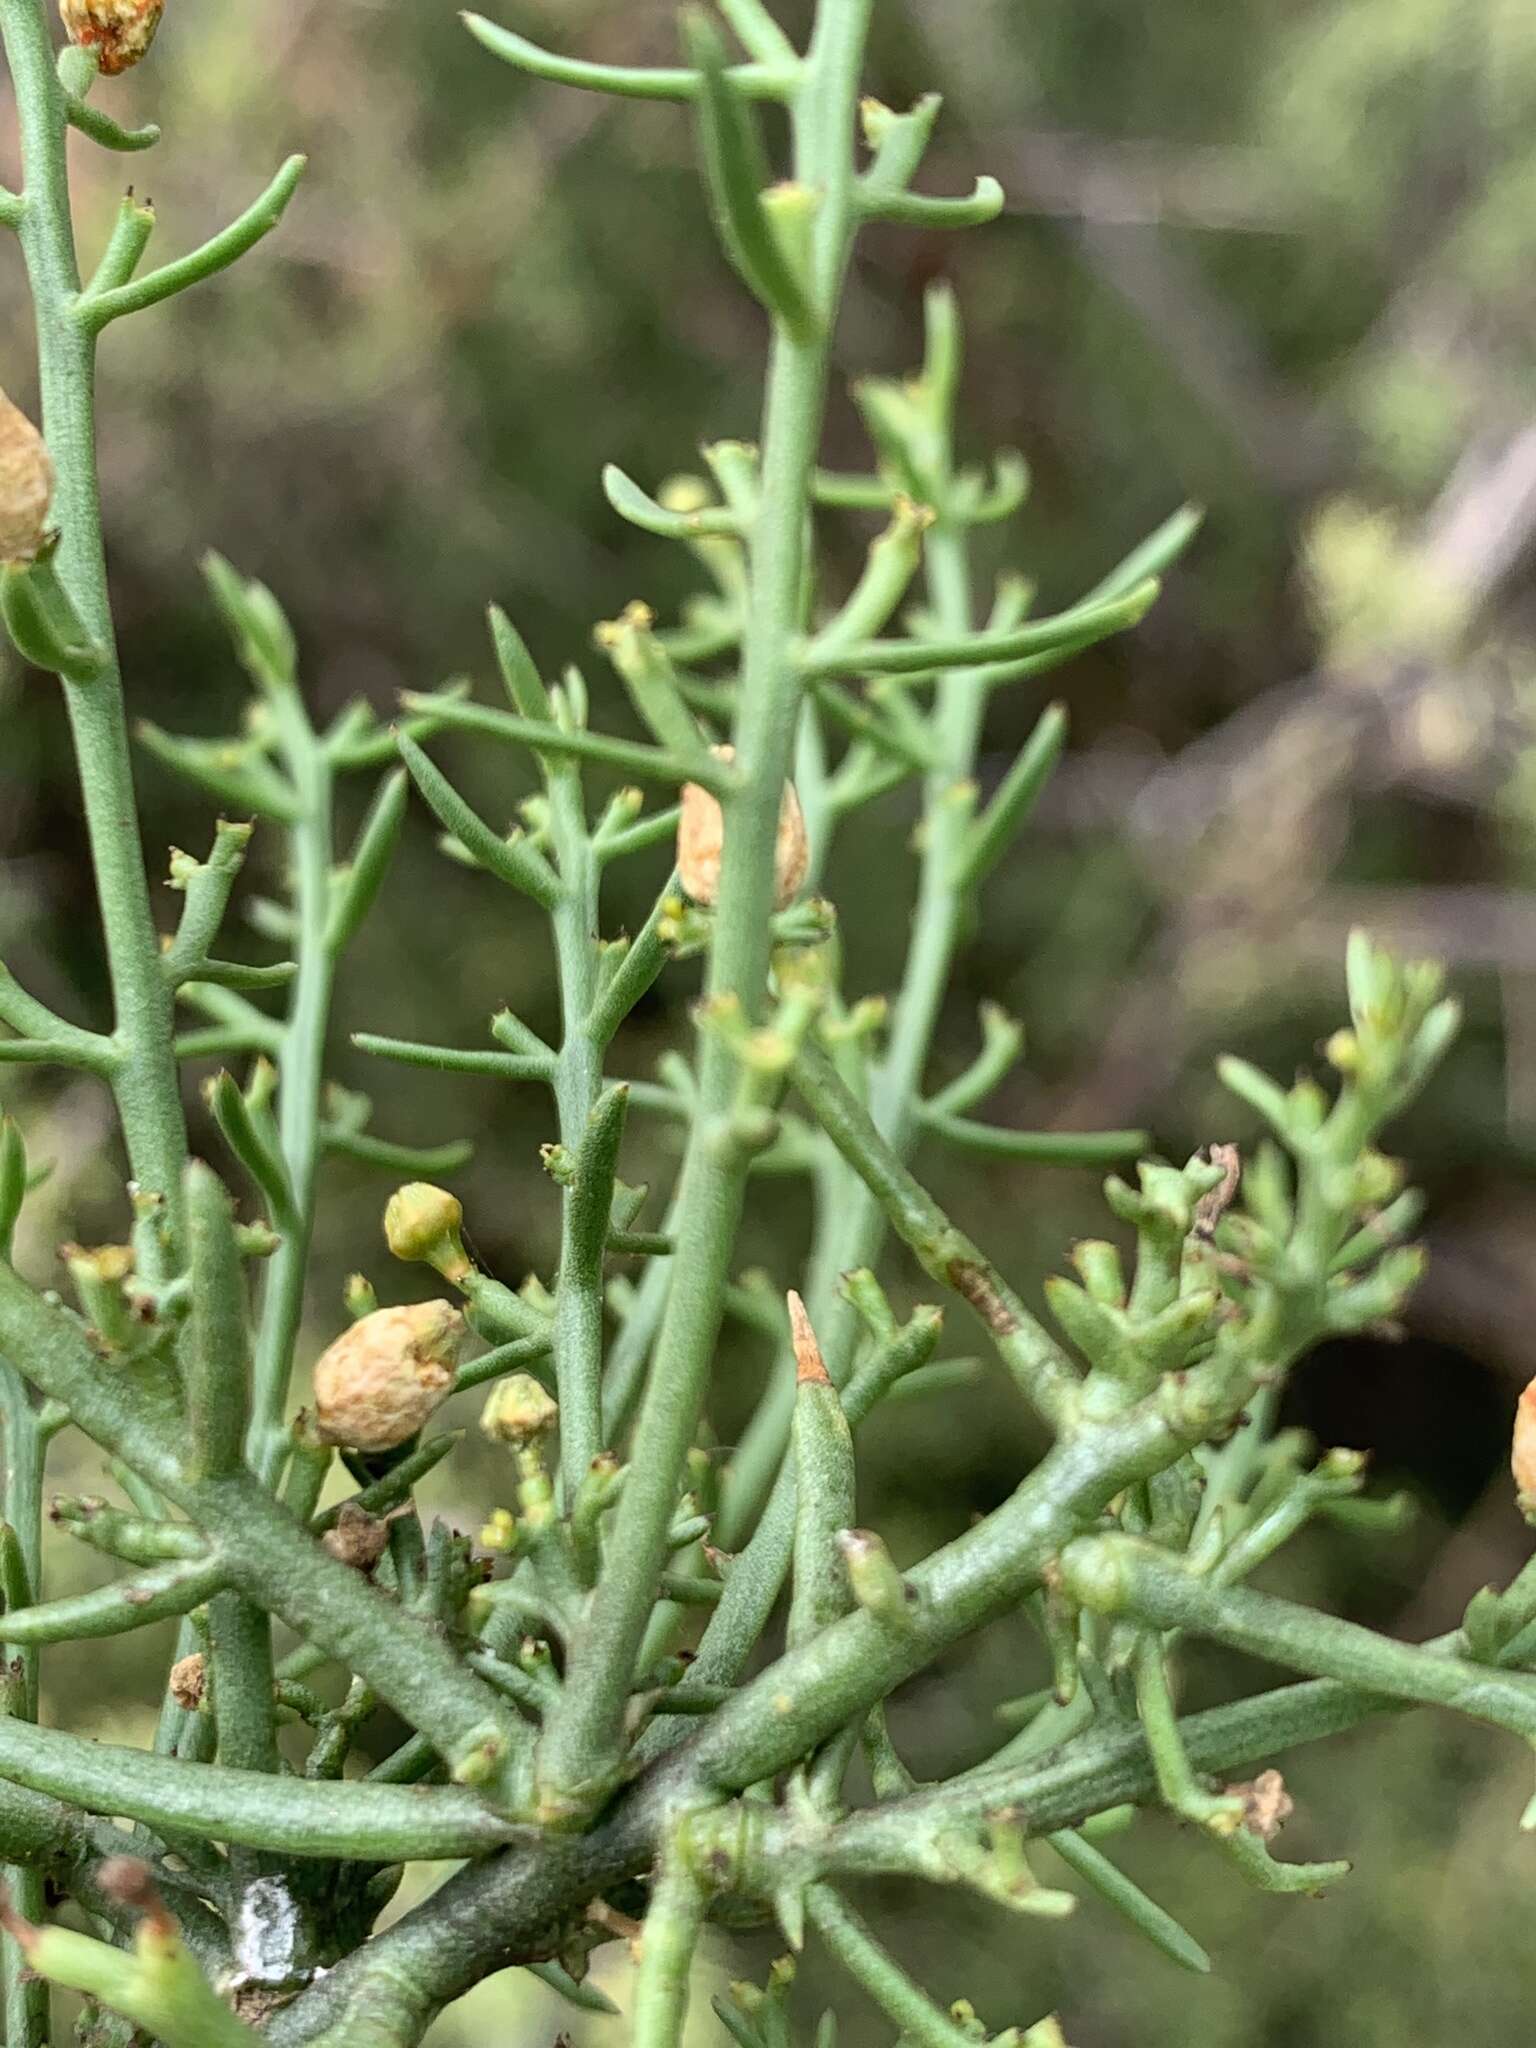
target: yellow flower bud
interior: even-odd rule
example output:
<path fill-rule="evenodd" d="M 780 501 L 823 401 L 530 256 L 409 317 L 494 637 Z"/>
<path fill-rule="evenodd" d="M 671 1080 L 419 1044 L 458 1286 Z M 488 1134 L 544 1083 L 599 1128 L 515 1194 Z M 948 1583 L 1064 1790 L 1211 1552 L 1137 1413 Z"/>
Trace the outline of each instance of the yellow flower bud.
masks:
<path fill-rule="evenodd" d="M 43 438 L 31 421 L 0 390 L 0 562 L 28 562 L 35 559 L 47 537 L 49 508 L 54 482 L 53 465 Z"/>
<path fill-rule="evenodd" d="M 718 798 L 698 784 L 686 783 L 682 789 L 677 841 L 677 860 L 682 888 L 695 903 L 712 906 L 718 899 L 724 835 L 724 814 Z M 775 908 L 784 909 L 803 888 L 809 865 L 809 850 L 803 811 L 794 785 L 786 780 L 781 803 L 775 849 Z M 710 751 L 727 763 L 734 758 L 734 748 L 721 744 Z"/>
<path fill-rule="evenodd" d="M 60 15 L 71 43 L 96 50 L 101 74 L 114 75 L 134 66 L 147 54 L 163 14 L 164 0 L 60 0 Z"/>
<path fill-rule="evenodd" d="M 384 1216 L 384 1230 L 390 1253 L 404 1262 L 429 1264 L 444 1277 L 457 1283 L 471 1268 L 460 1237 L 463 1218 L 462 1204 L 451 1193 L 430 1183 L 420 1182 L 402 1185 L 389 1200 Z"/>
<path fill-rule="evenodd" d="M 517 1534 L 515 1519 L 508 1509 L 502 1508 L 494 1511 L 490 1518 L 480 1531 L 478 1541 L 482 1547 L 492 1552 L 507 1553 L 516 1548 Z"/>
<path fill-rule="evenodd" d="M 494 1386 L 481 1416 L 481 1429 L 491 1438 L 518 1448 L 524 1448 L 539 1440 L 554 1427 L 558 1419 L 557 1404 L 537 1379 L 526 1373 L 514 1373 Z"/>
<path fill-rule="evenodd" d="M 322 1440 L 365 1451 L 392 1449 L 415 1435 L 452 1388 L 456 1359 L 465 1328 L 462 1316 L 449 1302 L 436 1300 L 377 1310 L 358 1321 L 332 1343 L 315 1367 L 314 1382 L 317 1427 Z"/>

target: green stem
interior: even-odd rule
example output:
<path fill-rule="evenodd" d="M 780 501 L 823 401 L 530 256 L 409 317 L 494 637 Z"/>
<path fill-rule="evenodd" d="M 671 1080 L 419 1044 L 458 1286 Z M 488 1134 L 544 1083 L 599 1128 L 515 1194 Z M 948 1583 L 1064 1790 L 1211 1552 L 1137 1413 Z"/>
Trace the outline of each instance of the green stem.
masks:
<path fill-rule="evenodd" d="M 551 823 L 563 888 L 551 915 L 557 954 L 562 1012 L 562 1037 L 554 1083 L 562 1144 L 574 1160 L 582 1158 L 592 1112 L 602 1085 L 604 1042 L 589 1028 L 596 988 L 600 872 L 587 826 L 578 767 L 552 761 L 547 772 Z M 595 1261 L 581 1257 L 581 1190 L 570 1189 L 563 1195 L 560 1265 L 552 1332 L 560 1416 L 560 1456 L 564 1495 L 568 1504 L 602 1444 L 603 1297 L 601 1239 Z"/>
<path fill-rule="evenodd" d="M 973 2038 L 934 2003 L 872 1936 L 862 1921 L 829 1885 L 817 1884 L 808 1887 L 805 1900 L 808 1919 L 831 1951 L 916 2048 L 964 2048 Z"/>
<path fill-rule="evenodd" d="M 191 1612 L 222 1590 L 225 1566 L 217 1559 L 208 1562 L 174 1563 L 74 1595 L 40 1603 L 6 1618 L 14 1646 L 63 1641 L 91 1640 L 125 1633 Z"/>
<path fill-rule="evenodd" d="M 41 1581 L 42 1490 L 46 1444 L 26 1383 L 7 1360 L 0 1359 L 0 1425 L 3 1429 L 3 1515 L 14 1549 L 16 1574 L 25 1584 L 5 1586 L 7 1610 L 35 1601 Z M 3 1979 L 4 2040 L 15 2048 L 46 2048 L 50 2023 L 50 2000 L 47 1986 L 32 1977 L 16 1941 L 7 1933 L 0 1956 L 0 1975 Z M 25 1722 L 37 1721 L 40 1659 L 37 1645 L 7 1641 L 0 1653 L 21 1679 L 21 1698 L 12 1700 L 10 1712 Z M 12 1863 L 4 1867 L 3 1882 L 19 1913 L 36 1922 L 46 1909 L 46 1891 L 43 1871 Z"/>
<path fill-rule="evenodd" d="M 765 1630 L 792 1558 L 798 1493 L 793 1463 L 784 1462 L 750 1543 L 734 1562 L 721 1599 L 702 1638 L 682 1691 L 688 1695 L 736 1682 Z M 859 1369 L 842 1393 L 841 1404 L 850 1428 L 855 1430 L 893 1385 L 929 1359 L 941 1333 L 942 1319 L 932 1308 L 915 1311 L 913 1319 Z M 670 1747 L 668 1737 L 651 1733 L 650 1748 Z"/>
<path fill-rule="evenodd" d="M 1089 1592 L 1096 1610 L 1131 1613 L 1159 1629 L 1179 1628 L 1218 1641 L 1255 1657 L 1411 1703 L 1441 1705 L 1509 1730 L 1536 1744 L 1536 1681 L 1519 1673 L 1504 1674 L 1435 1648 L 1392 1641 L 1356 1624 L 1244 1587 L 1213 1585 L 1134 1537 L 1087 1537 L 1069 1547 L 1062 1561 L 1068 1584 L 1076 1593 Z"/>
<path fill-rule="evenodd" d="M 795 1085 L 826 1133 L 880 1203 L 897 1235 L 912 1249 L 928 1273 L 961 1295 L 987 1328 L 996 1349 L 1028 1399 L 1052 1426 L 1065 1426 L 1075 1413 L 1080 1383 L 1068 1359 L 1023 1304 L 982 1251 L 955 1226 L 882 1137 L 869 1114 L 846 1087 L 824 1050 L 808 1043 L 795 1061 Z"/>
<path fill-rule="evenodd" d="M 288 832 L 297 932 L 298 971 L 279 1051 L 278 1134 L 295 1212 L 266 1273 L 254 1362 L 247 1456 L 268 1487 L 275 1483 L 288 1442 L 283 1415 L 303 1313 L 319 1160 L 323 1065 L 336 963 L 328 939 L 332 897 L 333 781 L 329 757 L 316 737 L 296 691 L 283 692 L 276 703 L 281 741 L 299 801 L 299 816 Z"/>
<path fill-rule="evenodd" d="M 815 243 L 820 332 L 799 340 L 780 325 L 774 331 L 762 441 L 762 496 L 753 531 L 739 707 L 733 737 L 740 782 L 729 798 L 720 894 L 707 980 L 708 996 L 735 995 L 752 1017 L 761 1012 L 770 953 L 775 844 L 783 785 L 791 764 L 800 693 L 793 658 L 803 584 L 805 533 L 825 399 L 829 329 L 849 251 L 852 123 L 870 0 L 821 0 L 803 87 L 793 107 L 797 177 L 822 191 Z M 635 1432 L 629 1479 L 616 1514 L 613 1541 L 587 1616 L 575 1635 L 562 1700 L 539 1745 L 540 1808 L 550 1817 L 587 1811 L 606 1794 L 621 1763 L 626 1696 L 656 1592 L 686 1453 L 693 1438 L 718 1332 L 722 1298 L 744 1196 L 748 1162 L 727 1138 L 738 1075 L 734 1055 L 717 1035 L 708 1036 L 700 1060 L 699 1105 L 680 1182 L 673 1282 Z"/>
<path fill-rule="evenodd" d="M 74 743 L 113 996 L 120 1061 L 112 1081 L 133 1176 L 141 1189 L 162 1197 L 173 1247 L 178 1244 L 186 1139 L 173 1042 L 172 994 L 161 963 L 140 847 L 121 681 L 107 585 L 95 447 L 94 394 L 95 336 L 75 315 L 80 282 L 69 200 L 66 152 L 67 103 L 58 79 L 42 0 L 0 0 L 0 27 L 15 92 L 25 186 L 18 232 L 33 298 L 44 433 L 56 470 L 55 512 L 62 533 L 57 570 L 90 636 L 110 654 L 106 670 L 85 684 L 61 680 Z M 139 1232 L 141 1265 L 154 1278 L 171 1264 L 157 1230 Z"/>
<path fill-rule="evenodd" d="M 918 888 L 901 984 L 893 1006 L 886 1052 L 872 1079 L 868 1112 L 895 1156 L 906 1160 L 917 1140 L 924 1074 L 965 913 L 966 898 L 956 885 L 957 863 L 970 826 L 970 808 L 955 799 L 973 775 L 989 696 L 984 678 L 976 672 L 948 671 L 939 680 L 928 730 L 932 761 L 923 785 Z M 818 1176 L 817 1231 L 809 1305 L 833 1379 L 841 1385 L 850 1368 L 861 1325 L 838 1285 L 842 1273 L 875 1265 L 885 1238 L 886 1218 L 876 1194 L 839 1159 L 828 1163 Z M 723 1485 L 717 1540 L 731 1549 L 753 1524 L 783 1459 L 792 1402 L 792 1381 L 783 1359 L 772 1389 L 751 1424 Z M 967 530 L 942 516 L 926 536 L 925 569 L 930 610 L 945 637 L 963 638 L 974 626 Z"/>
<path fill-rule="evenodd" d="M 703 1923 L 705 1896 L 698 1877 L 688 1864 L 682 1845 L 675 1839 L 664 1851 L 645 1920 L 639 1972 L 636 1979 L 631 2036 L 633 2048 L 680 2048 L 687 2020 L 693 1963 Z"/>
<path fill-rule="evenodd" d="M 468 1791 L 457 1787 L 411 1788 L 358 1783 L 346 1785 L 344 1799 L 334 1784 L 230 1769 L 213 1763 L 191 1769 L 176 1760 L 5 1719 L 0 1722 L 0 1772 L 14 1784 L 105 1816 L 127 1814 L 153 1826 L 298 1856 L 332 1856 L 384 1861 L 483 1854 L 509 1840 L 515 1831 Z"/>
<path fill-rule="evenodd" d="M 265 1615 L 236 1594 L 220 1593 L 210 1605 L 210 1625 L 219 1761 L 229 1767 L 250 1771 L 275 1772 L 278 1768 L 271 1633 Z"/>

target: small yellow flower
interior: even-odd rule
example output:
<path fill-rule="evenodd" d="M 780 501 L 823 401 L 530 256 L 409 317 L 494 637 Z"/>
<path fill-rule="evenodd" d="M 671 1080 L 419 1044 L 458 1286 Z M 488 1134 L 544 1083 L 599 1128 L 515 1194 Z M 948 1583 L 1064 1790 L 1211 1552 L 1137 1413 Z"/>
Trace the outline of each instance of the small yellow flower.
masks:
<path fill-rule="evenodd" d="M 514 1373 L 494 1386 L 482 1412 L 481 1429 L 491 1438 L 517 1448 L 523 1448 L 535 1443 L 555 1427 L 559 1411 L 556 1403 L 539 1381 L 528 1373 Z"/>

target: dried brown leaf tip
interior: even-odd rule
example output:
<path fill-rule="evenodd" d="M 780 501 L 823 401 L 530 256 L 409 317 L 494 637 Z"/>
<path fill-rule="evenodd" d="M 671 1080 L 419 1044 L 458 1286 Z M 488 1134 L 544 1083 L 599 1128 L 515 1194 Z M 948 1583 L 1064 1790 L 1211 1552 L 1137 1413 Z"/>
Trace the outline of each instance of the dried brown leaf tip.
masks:
<path fill-rule="evenodd" d="M 802 1299 L 797 1292 L 789 1290 L 787 1300 L 792 1343 L 799 1382 L 829 1383 L 829 1376 L 814 1329 Z"/>
<path fill-rule="evenodd" d="M 1225 1788 L 1228 1796 L 1244 1801 L 1243 1826 L 1266 1842 L 1272 1842 L 1294 1811 L 1294 1802 L 1286 1789 L 1282 1773 L 1272 1768 L 1259 1774 L 1254 1780 L 1232 1784 Z"/>
<path fill-rule="evenodd" d="M 178 1933 L 177 1923 L 169 1911 L 156 1885 L 150 1866 L 138 1858 L 124 1855 L 109 1857 L 96 1866 L 95 1876 L 98 1887 L 106 1896 L 119 1904 L 142 1914 L 151 1929 L 165 1939 L 174 1939 Z"/>
<path fill-rule="evenodd" d="M 163 14 L 164 0 L 60 0 L 60 15 L 70 42 L 96 51 L 100 71 L 105 75 L 115 75 L 137 64 L 149 51 Z"/>
<path fill-rule="evenodd" d="M 387 1517 L 376 1516 L 355 1502 L 345 1502 L 339 1508 L 335 1525 L 321 1537 L 322 1545 L 330 1555 L 351 1568 L 367 1573 L 378 1563 L 389 1543 L 389 1522 Z"/>
<path fill-rule="evenodd" d="M 1223 1171 L 1221 1181 L 1196 1201 L 1192 1234 L 1208 1243 L 1214 1236 L 1217 1225 L 1236 1197 L 1241 1180 L 1242 1164 L 1239 1148 L 1233 1143 L 1214 1143 L 1204 1149 L 1203 1158 Z"/>
<path fill-rule="evenodd" d="M 453 1387 L 454 1368 L 465 1328 L 463 1316 L 449 1302 L 439 1300 L 381 1309 L 360 1319 L 328 1348 L 314 1370 L 316 1424 L 322 1441 L 367 1451 L 390 1450 L 414 1436 Z"/>
<path fill-rule="evenodd" d="M 722 803 L 709 791 L 694 782 L 682 787 L 677 840 L 677 861 L 682 889 L 694 903 L 711 907 L 718 901 L 725 825 Z M 802 806 L 792 783 L 786 781 L 781 802 L 775 849 L 775 908 L 784 909 L 804 887 L 809 867 L 809 848 Z M 734 759 L 734 748 L 723 744 L 710 749 L 716 758 L 728 763 Z"/>
<path fill-rule="evenodd" d="M 36 559 L 49 533 L 48 516 L 54 481 L 54 468 L 42 436 L 30 419 L 0 390 L 0 562 L 28 562 Z"/>

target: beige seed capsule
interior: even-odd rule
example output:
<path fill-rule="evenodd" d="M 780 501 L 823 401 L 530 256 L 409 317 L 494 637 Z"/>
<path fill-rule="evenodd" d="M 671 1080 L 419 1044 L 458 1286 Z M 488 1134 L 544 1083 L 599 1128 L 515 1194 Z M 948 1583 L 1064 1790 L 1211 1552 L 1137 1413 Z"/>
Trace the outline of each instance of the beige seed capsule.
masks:
<path fill-rule="evenodd" d="M 376 1310 L 360 1319 L 332 1343 L 316 1365 L 314 1377 L 316 1425 L 323 1441 L 365 1451 L 391 1450 L 414 1435 L 453 1388 L 455 1364 L 465 1328 L 463 1317 L 449 1302 L 438 1300 Z"/>
<path fill-rule="evenodd" d="M 0 390 L 0 562 L 29 562 L 36 558 L 47 536 L 49 507 L 54 483 L 53 465 L 42 436 L 25 414 Z"/>
<path fill-rule="evenodd" d="M 1517 1490 L 1517 1504 L 1528 1519 L 1536 1515 L 1536 1378 L 1522 1391 L 1516 1411 L 1512 1438 L 1511 1467 Z"/>
<path fill-rule="evenodd" d="M 168 1689 L 173 1700 L 186 1711 L 193 1712 L 200 1708 L 204 1700 L 207 1678 L 205 1656 L 201 1653 L 193 1653 L 173 1663 L 169 1674 Z"/>
<path fill-rule="evenodd" d="M 1244 1804 L 1242 1826 L 1266 1842 L 1272 1842 L 1295 1810 L 1294 1801 L 1287 1790 L 1281 1773 L 1272 1768 L 1260 1773 L 1254 1780 L 1230 1784 L 1225 1787 L 1226 1796 L 1240 1798 Z"/>
<path fill-rule="evenodd" d="M 718 899 L 724 836 L 724 814 L 718 798 L 698 784 L 683 785 L 677 839 L 677 860 L 681 885 L 689 898 L 700 905 L 713 906 Z M 803 811 L 793 783 L 786 781 L 781 803 L 775 849 L 775 907 L 782 910 L 797 896 L 807 879 L 809 850 Z M 710 750 L 725 763 L 734 759 L 734 748 L 722 744 Z"/>
<path fill-rule="evenodd" d="M 96 50 L 101 74 L 114 75 L 134 66 L 147 54 L 163 14 L 164 0 L 60 0 L 60 15 L 71 43 Z"/>

